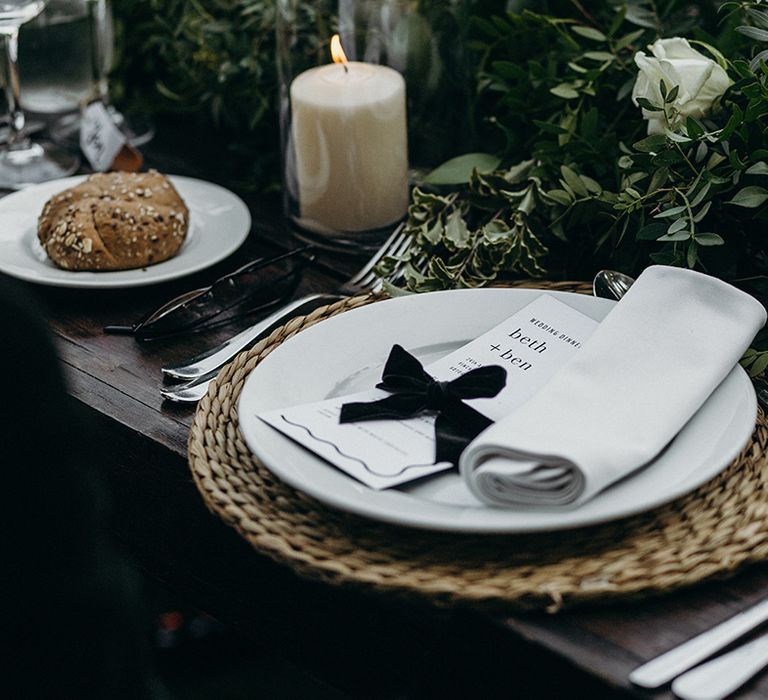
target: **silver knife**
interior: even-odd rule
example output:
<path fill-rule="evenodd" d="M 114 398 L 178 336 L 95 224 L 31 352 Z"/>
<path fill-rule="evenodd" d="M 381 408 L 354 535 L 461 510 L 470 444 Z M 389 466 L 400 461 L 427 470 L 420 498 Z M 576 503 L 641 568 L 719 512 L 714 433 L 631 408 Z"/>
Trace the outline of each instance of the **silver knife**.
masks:
<path fill-rule="evenodd" d="M 764 600 L 756 605 L 678 646 L 636 669 L 628 677 L 632 683 L 647 688 L 656 688 L 665 684 L 738 639 L 768 620 L 768 600 Z"/>
<path fill-rule="evenodd" d="M 722 700 L 734 692 L 748 681 L 768 664 L 768 633 L 757 638 L 680 676 L 672 684 L 673 693 L 684 700 Z"/>
<path fill-rule="evenodd" d="M 222 344 L 193 358 L 184 365 L 162 368 L 163 374 L 171 378 L 192 380 L 201 379 L 213 371 L 217 370 L 241 351 L 266 336 L 276 328 L 295 316 L 304 314 L 321 306 L 337 301 L 343 297 L 339 295 L 315 294 L 300 298 L 282 307 L 253 326 L 246 329 Z"/>

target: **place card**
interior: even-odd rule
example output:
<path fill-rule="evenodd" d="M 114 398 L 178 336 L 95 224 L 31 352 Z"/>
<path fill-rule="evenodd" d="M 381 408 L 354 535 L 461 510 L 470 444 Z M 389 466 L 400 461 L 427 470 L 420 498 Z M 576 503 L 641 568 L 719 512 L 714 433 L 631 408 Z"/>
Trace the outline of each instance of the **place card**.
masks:
<path fill-rule="evenodd" d="M 138 171 L 143 163 L 143 156 L 130 144 L 125 136 L 115 124 L 103 103 L 99 100 L 95 100 L 86 106 L 83 111 L 80 132 L 80 143 L 81 149 L 93 169 L 98 172 L 105 172 L 111 170 Z"/>
<path fill-rule="evenodd" d="M 363 401 L 374 401 L 389 395 L 385 391 L 374 388 L 365 392 L 262 413 L 260 419 L 373 489 L 385 489 L 451 468 L 448 462 L 435 463 L 434 414 L 426 414 L 403 420 L 374 420 L 340 424 L 339 419 L 342 404 Z M 507 370 L 507 385 L 495 397 L 467 400 L 468 405 L 494 421 L 509 415 L 546 384 L 552 375 L 581 347 L 599 323 L 549 295 L 543 294 L 527 306 L 481 336 L 425 368 L 430 375 L 441 381 L 450 381 L 475 368 L 498 364 Z"/>

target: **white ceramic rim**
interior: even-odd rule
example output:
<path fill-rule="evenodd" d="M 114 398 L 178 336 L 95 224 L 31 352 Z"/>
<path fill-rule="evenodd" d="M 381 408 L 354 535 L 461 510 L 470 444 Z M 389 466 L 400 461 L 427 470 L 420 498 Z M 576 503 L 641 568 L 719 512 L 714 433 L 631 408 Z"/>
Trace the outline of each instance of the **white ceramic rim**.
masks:
<path fill-rule="evenodd" d="M 81 183 L 88 176 L 76 176 L 48 182 L 26 188 L 0 199 L 0 271 L 16 278 L 42 285 L 71 288 L 117 289 L 152 285 L 184 277 L 208 268 L 225 259 L 239 248 L 247 237 L 251 227 L 251 216 L 246 204 L 234 193 L 216 184 L 194 178 L 173 175 L 169 177 L 190 210 L 190 224 L 188 236 L 177 255 L 163 262 L 140 269 L 101 272 L 69 271 L 57 267 L 47 259 L 37 240 L 37 219 L 46 200 L 56 193 Z"/>
<path fill-rule="evenodd" d="M 396 489 L 381 491 L 370 489 L 319 458 L 256 418 L 256 412 L 356 391 L 366 386 L 351 385 L 345 380 L 374 381 L 393 341 L 411 348 L 422 346 L 428 337 L 438 343 L 452 336 L 463 342 L 482 333 L 545 292 L 600 321 L 612 307 L 613 302 L 577 294 L 524 289 L 481 289 L 431 293 L 393 299 L 362 307 L 324 321 L 301 332 L 278 347 L 253 370 L 245 382 L 238 406 L 240 429 L 250 450 L 281 480 L 332 507 L 385 522 L 425 529 L 471 533 L 522 533 L 561 530 L 603 523 L 647 511 L 687 494 L 721 472 L 737 455 L 752 434 L 757 410 L 754 389 L 744 370 L 737 365 L 657 461 L 637 474 L 613 486 L 576 510 L 490 508 L 480 503 L 466 508 L 419 497 L 419 485 L 413 494 Z M 296 365 L 297 357 L 313 357 L 313 365 Z M 426 479 L 427 489 L 431 479 L 444 479 L 448 474 Z M 333 363 L 344 370 L 335 374 Z"/>

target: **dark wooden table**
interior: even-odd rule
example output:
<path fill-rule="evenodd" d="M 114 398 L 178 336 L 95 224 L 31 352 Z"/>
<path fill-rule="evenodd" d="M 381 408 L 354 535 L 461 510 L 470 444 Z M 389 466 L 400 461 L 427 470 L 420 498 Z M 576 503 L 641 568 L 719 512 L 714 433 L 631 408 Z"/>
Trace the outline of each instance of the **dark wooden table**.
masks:
<path fill-rule="evenodd" d="M 140 345 L 128 337 L 103 335 L 104 324 L 134 321 L 165 298 L 211 280 L 257 254 L 282 248 L 289 239 L 275 199 L 247 198 L 255 221 L 251 236 L 241 250 L 224 263 L 191 278 L 151 288 L 115 291 L 82 291 L 30 287 L 46 307 L 72 395 L 84 405 L 111 446 L 111 460 L 103 466 L 113 494 L 113 533 L 138 567 L 191 604 L 250 634 L 257 646 L 318 679 L 344 698 L 518 697 L 523 698 L 671 697 L 671 692 L 646 693 L 629 685 L 627 675 L 634 667 L 754 603 L 768 593 L 768 569 L 756 566 L 728 581 L 703 585 L 658 599 L 607 605 L 559 613 L 490 617 L 465 610 L 438 609 L 309 582 L 254 552 L 236 533 L 207 512 L 186 467 L 186 442 L 194 408 L 164 403 L 160 399 L 161 367 L 192 355 L 231 334 L 237 326 L 199 337 Z M 324 255 L 306 272 L 301 291 L 332 289 L 356 267 L 359 261 Z M 212 169 L 203 173 L 156 147 L 150 163 L 166 171 L 218 179 Z M 738 698 L 768 698 L 768 673 L 743 689 Z"/>

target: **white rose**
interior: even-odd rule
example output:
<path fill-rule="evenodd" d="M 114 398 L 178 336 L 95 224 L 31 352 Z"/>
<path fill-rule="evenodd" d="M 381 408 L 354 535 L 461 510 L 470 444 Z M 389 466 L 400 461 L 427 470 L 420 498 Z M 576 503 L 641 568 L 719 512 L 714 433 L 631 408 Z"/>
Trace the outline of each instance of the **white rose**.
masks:
<path fill-rule="evenodd" d="M 673 118 L 669 128 L 674 128 L 687 117 L 701 118 L 710 110 L 713 104 L 733 82 L 722 67 L 713 60 L 692 48 L 685 38 L 660 39 L 648 47 L 653 56 L 638 51 L 634 59 L 639 71 L 632 93 L 633 102 L 637 105 L 637 98 L 642 97 L 657 105 L 664 105 L 659 82 L 663 79 L 669 92 L 678 85 L 679 93 L 671 104 L 678 112 L 678 116 Z M 643 117 L 648 120 L 648 134 L 662 133 L 667 124 L 664 113 L 642 109 Z"/>

